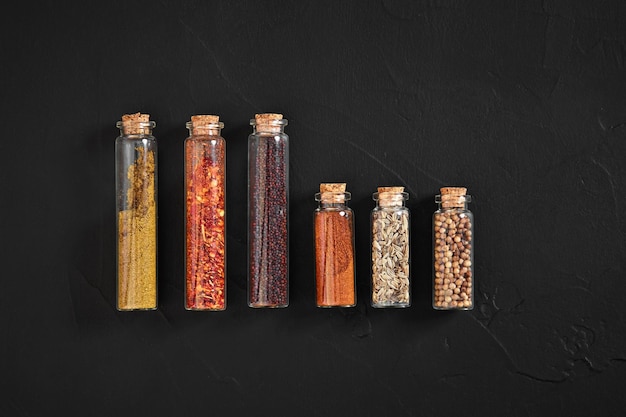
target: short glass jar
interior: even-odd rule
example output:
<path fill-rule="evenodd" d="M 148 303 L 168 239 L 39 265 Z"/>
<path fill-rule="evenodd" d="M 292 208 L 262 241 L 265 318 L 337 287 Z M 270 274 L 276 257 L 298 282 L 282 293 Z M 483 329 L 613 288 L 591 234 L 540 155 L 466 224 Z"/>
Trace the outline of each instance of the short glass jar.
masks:
<path fill-rule="evenodd" d="M 467 207 L 467 203 L 471 202 L 471 196 L 466 194 L 466 187 L 445 187 L 440 189 L 441 194 L 436 196 L 435 200 L 439 207 L 433 216 L 433 308 L 439 310 L 449 310 L 453 309 L 470 310 L 474 308 L 474 241 L 473 230 L 474 220 L 473 215 Z"/>
<path fill-rule="evenodd" d="M 377 204 L 371 213 L 371 305 L 376 308 L 391 307 L 409 307 L 411 303 L 410 274 L 410 213 L 404 202 L 408 199 L 408 193 L 404 192 L 404 187 L 379 187 L 377 192 L 372 195 Z"/>
<path fill-rule="evenodd" d="M 356 305 L 355 272 L 354 225 L 354 213 L 346 204 L 351 195 L 345 189 L 346 183 L 327 183 L 320 185 L 320 192 L 316 194 L 315 198 L 319 205 L 314 214 L 315 262 L 316 292 L 316 306 L 321 307 L 352 307 Z"/>

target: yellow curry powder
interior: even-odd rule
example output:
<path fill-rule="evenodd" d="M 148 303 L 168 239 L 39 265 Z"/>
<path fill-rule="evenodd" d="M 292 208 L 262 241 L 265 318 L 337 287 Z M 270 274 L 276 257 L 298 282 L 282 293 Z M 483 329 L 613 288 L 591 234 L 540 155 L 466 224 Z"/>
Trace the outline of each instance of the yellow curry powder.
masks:
<path fill-rule="evenodd" d="M 118 309 L 122 310 L 145 309 L 153 309 L 157 307 L 157 294 L 156 223 L 155 178 L 155 163 L 153 151 L 139 148 L 137 160 L 128 168 L 127 177 L 130 183 L 127 195 L 127 205 L 128 209 L 118 212 L 119 231 L 118 237 Z"/>

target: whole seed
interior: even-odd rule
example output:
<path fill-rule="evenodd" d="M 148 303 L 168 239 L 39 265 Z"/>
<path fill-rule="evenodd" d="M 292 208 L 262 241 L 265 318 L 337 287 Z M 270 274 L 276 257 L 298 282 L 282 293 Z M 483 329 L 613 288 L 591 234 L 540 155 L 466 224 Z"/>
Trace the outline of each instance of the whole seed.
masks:
<path fill-rule="evenodd" d="M 286 123 L 281 114 L 268 113 L 255 115 L 255 131 L 248 137 L 248 305 L 255 308 L 264 307 L 287 307 L 289 302 L 288 252 L 288 160 L 289 142 L 288 137 L 283 131 L 283 127 Z"/>
<path fill-rule="evenodd" d="M 469 198 L 465 193 L 465 188 L 442 188 L 441 201 L 441 208 L 433 215 L 433 243 L 434 247 L 433 260 L 433 307 L 437 309 L 473 309 L 472 237 L 472 213 L 464 207 Z"/>
<path fill-rule="evenodd" d="M 374 198 L 380 203 L 372 212 L 371 222 L 372 226 L 371 236 L 372 240 L 372 266 L 371 299 L 373 307 L 405 307 L 410 305 L 410 258 L 409 235 L 410 224 L 409 217 L 409 211 L 402 203 L 406 197 L 402 187 L 380 187 Z"/>

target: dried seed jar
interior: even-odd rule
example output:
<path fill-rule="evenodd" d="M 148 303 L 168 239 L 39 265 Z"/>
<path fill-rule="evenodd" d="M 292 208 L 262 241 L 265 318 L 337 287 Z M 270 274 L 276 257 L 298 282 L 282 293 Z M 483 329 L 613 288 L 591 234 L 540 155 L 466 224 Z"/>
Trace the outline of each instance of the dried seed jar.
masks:
<path fill-rule="evenodd" d="M 379 187 L 378 192 L 373 194 L 373 199 L 378 203 L 371 213 L 371 306 L 376 307 L 409 307 L 411 295 L 410 290 L 410 213 L 404 202 L 408 199 L 408 194 L 404 191 L 404 187 Z"/>
<path fill-rule="evenodd" d="M 248 306 L 253 307 L 288 307 L 288 294 L 288 183 L 289 137 L 283 132 L 288 121 L 280 114 L 266 113 L 256 115 L 250 122 L 253 127 L 253 132 L 248 139 Z"/>
<path fill-rule="evenodd" d="M 125 114 L 116 126 L 120 129 L 120 135 L 115 142 L 117 234 L 117 309 L 121 311 L 130 310 L 152 310 L 157 308 L 157 144 L 152 132 L 156 122 L 149 120 L 149 114 Z"/>
<path fill-rule="evenodd" d="M 321 307 L 351 307 L 356 305 L 355 276 L 354 223 L 353 211 L 346 205 L 346 201 L 350 199 L 350 193 L 345 191 L 347 185 L 343 183 L 320 184 L 320 192 L 315 195 L 315 199 L 320 203 L 314 214 L 314 224 L 316 280 L 316 306 Z"/>
<path fill-rule="evenodd" d="M 186 267 L 185 278 L 185 309 L 190 310 L 224 310 L 226 306 L 226 228 L 225 193 L 225 141 L 220 134 L 223 124 L 217 115 L 195 115 L 186 125 L 191 134 L 185 141 L 184 147 L 185 153 L 184 173 L 185 179 L 185 224 L 186 238 L 185 263 Z"/>
<path fill-rule="evenodd" d="M 474 306 L 474 269 L 473 265 L 474 257 L 473 215 L 467 208 L 467 203 L 471 202 L 471 196 L 466 194 L 466 188 L 460 187 L 445 187 L 440 189 L 441 194 L 436 196 L 435 202 L 440 206 L 433 216 L 433 245 L 434 251 L 433 264 L 433 308 L 440 310 L 458 309 L 471 310 Z"/>

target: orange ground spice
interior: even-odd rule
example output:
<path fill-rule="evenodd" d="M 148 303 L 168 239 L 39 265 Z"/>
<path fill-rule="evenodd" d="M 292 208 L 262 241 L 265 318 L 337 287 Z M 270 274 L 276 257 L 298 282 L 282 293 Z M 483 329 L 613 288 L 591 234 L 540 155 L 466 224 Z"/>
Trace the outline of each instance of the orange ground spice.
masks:
<path fill-rule="evenodd" d="M 314 216 L 315 232 L 316 267 L 316 301 L 318 307 L 347 307 L 356 305 L 354 256 L 353 221 L 353 212 L 349 210 L 333 209 L 329 210 L 316 211 Z"/>

